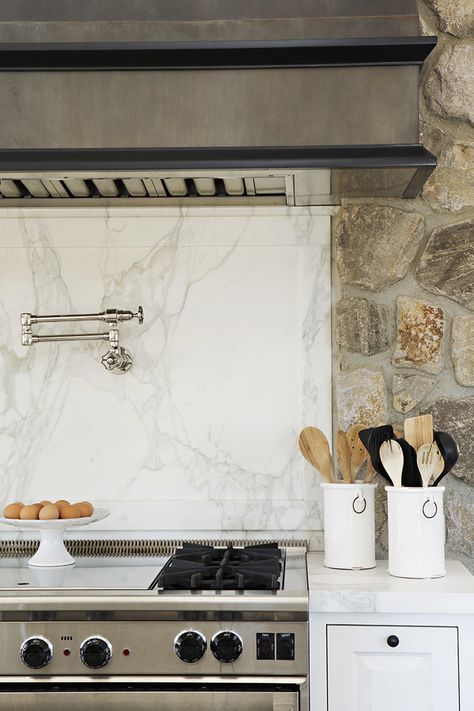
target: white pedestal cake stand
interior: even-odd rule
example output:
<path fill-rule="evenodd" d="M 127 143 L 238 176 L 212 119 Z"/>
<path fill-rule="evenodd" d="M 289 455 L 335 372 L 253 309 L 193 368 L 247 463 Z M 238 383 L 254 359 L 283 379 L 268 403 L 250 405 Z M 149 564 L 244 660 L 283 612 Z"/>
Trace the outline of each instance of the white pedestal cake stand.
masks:
<path fill-rule="evenodd" d="M 0 517 L 0 522 L 22 529 L 31 529 L 40 531 L 40 544 L 38 550 L 28 562 L 29 565 L 41 567 L 50 567 L 70 565 L 74 564 L 75 560 L 69 553 L 64 545 L 64 533 L 67 528 L 86 525 L 106 518 L 110 512 L 100 508 L 95 510 L 92 516 L 72 519 L 34 520 L 9 519 Z"/>

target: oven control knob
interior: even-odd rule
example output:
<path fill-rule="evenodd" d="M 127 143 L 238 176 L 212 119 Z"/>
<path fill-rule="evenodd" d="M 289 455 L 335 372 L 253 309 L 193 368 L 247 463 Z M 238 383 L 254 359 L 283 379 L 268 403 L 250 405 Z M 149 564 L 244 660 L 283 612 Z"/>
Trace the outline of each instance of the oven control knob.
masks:
<path fill-rule="evenodd" d="M 191 663 L 199 661 L 203 656 L 207 648 L 207 643 L 205 637 L 199 632 L 191 629 L 181 632 L 175 639 L 174 644 L 174 648 L 177 655 L 183 662 Z"/>
<path fill-rule="evenodd" d="M 241 655 L 243 648 L 242 640 L 238 634 L 230 630 L 225 630 L 215 634 L 212 638 L 211 643 L 211 651 L 217 660 L 224 663 L 230 663 L 236 661 Z"/>
<path fill-rule="evenodd" d="M 108 664 L 112 656 L 112 646 L 108 640 L 99 636 L 91 637 L 83 641 L 80 647 L 80 656 L 83 664 L 92 669 L 98 669 L 103 667 Z"/>
<path fill-rule="evenodd" d="M 51 660 L 53 656 L 53 646 L 46 638 L 39 636 L 26 639 L 22 644 L 20 648 L 20 658 L 26 666 L 32 669 L 39 669 L 45 667 Z"/>

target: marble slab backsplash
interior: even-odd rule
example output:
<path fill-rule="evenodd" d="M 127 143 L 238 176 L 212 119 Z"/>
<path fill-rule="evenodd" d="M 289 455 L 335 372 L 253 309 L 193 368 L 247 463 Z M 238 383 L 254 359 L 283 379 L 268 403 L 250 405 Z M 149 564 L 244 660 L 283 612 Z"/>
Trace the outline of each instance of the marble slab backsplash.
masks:
<path fill-rule="evenodd" d="M 321 527 L 319 479 L 298 453 L 297 436 L 301 426 L 311 423 L 331 434 L 330 217 L 308 209 L 275 208 L 60 210 L 0 210 L 0 500 L 89 499 L 112 510 L 111 517 L 94 525 L 94 531 L 138 531 L 166 535 L 259 537 L 263 534 L 317 539 Z M 25 311 L 40 314 L 94 312 L 109 308 L 135 309 L 142 304 L 146 320 L 141 327 L 135 320 L 120 327 L 122 343 L 134 353 L 133 369 L 123 376 L 107 372 L 99 361 L 108 344 L 102 342 L 20 345 L 20 314 Z M 101 330 L 93 323 L 70 326 L 78 331 Z M 61 325 L 49 327 L 59 332 L 69 330 Z"/>

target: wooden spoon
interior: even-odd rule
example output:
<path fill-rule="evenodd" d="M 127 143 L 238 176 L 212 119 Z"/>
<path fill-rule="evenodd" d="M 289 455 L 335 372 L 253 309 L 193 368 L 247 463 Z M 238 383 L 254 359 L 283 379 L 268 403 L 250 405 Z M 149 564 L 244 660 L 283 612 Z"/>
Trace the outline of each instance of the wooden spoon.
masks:
<path fill-rule="evenodd" d="M 343 479 L 345 483 L 352 483 L 351 468 L 351 461 L 350 450 L 345 431 L 339 430 L 336 437 L 336 449 L 339 466 Z"/>
<path fill-rule="evenodd" d="M 334 463 L 330 452 L 328 440 L 322 431 L 314 427 L 306 427 L 301 432 L 299 436 L 299 447 L 302 454 L 309 463 L 319 471 L 324 481 L 328 483 L 335 483 Z"/>
<path fill-rule="evenodd" d="M 380 459 L 394 486 L 398 487 L 402 486 L 402 477 L 404 462 L 404 457 L 402 449 L 399 443 L 396 440 L 390 439 L 380 445 Z"/>
<path fill-rule="evenodd" d="M 404 437 L 417 452 L 421 446 L 425 444 L 431 444 L 433 441 L 433 418 L 431 414 L 408 418 L 404 422 Z"/>
<path fill-rule="evenodd" d="M 432 443 L 430 444 L 425 444 L 420 447 L 417 452 L 417 464 L 422 478 L 423 486 L 426 487 L 429 485 L 431 479 L 439 475 L 439 460 Z M 444 467 L 444 459 L 443 462 L 443 469 Z"/>
<path fill-rule="evenodd" d="M 434 485 L 434 483 L 442 473 L 444 470 L 445 462 L 437 443 L 435 439 L 432 444 L 433 450 L 433 454 L 435 461 L 434 467 L 434 471 L 431 479 L 429 483 Z"/>
<path fill-rule="evenodd" d="M 374 468 L 373 467 L 370 456 L 368 456 L 367 459 L 367 467 L 365 476 L 363 480 L 363 483 L 372 483 L 376 473 Z"/>
<path fill-rule="evenodd" d="M 362 465 L 368 456 L 368 452 L 359 437 L 359 432 L 365 429 L 365 425 L 358 423 L 350 427 L 346 434 L 350 452 L 351 472 L 351 477 L 353 482 L 357 477 L 357 475 Z"/>

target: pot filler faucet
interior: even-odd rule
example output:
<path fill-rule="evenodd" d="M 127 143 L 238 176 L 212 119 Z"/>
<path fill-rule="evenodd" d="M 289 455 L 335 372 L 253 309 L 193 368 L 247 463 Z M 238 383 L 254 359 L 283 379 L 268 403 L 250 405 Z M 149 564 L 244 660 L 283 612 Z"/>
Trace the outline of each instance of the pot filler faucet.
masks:
<path fill-rule="evenodd" d="M 143 324 L 143 308 L 139 306 L 136 313 L 126 310 L 108 309 L 102 312 L 93 314 L 37 315 L 29 313 L 22 313 L 21 317 L 22 339 L 22 345 L 27 346 L 42 342 L 84 341 L 99 340 L 109 341 L 109 350 L 102 356 L 101 361 L 106 369 L 115 373 L 124 373 L 131 369 L 132 363 L 132 356 L 126 349 L 120 346 L 118 324 L 136 318 L 139 324 Z M 107 323 L 109 327 L 108 331 L 96 333 L 62 334 L 39 335 L 32 332 L 32 325 L 37 324 L 67 322 L 83 322 L 86 321 L 99 321 Z"/>

